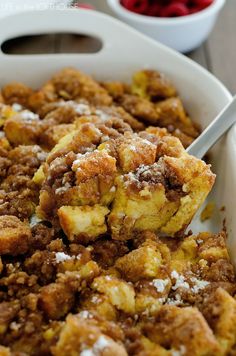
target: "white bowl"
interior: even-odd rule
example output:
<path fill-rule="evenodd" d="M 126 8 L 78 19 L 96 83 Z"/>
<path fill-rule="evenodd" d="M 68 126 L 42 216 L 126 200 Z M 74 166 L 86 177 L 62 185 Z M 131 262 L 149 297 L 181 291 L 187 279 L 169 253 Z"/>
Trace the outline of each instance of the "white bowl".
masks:
<path fill-rule="evenodd" d="M 121 5 L 119 0 L 107 0 L 108 4 L 118 18 L 140 31 L 174 49 L 184 53 L 188 52 L 201 45 L 202 42 L 206 39 L 213 28 L 220 11 L 225 3 L 225 0 L 216 0 L 207 8 L 197 13 L 190 15 L 179 17 L 171 18 L 151 17 L 134 13 L 126 9 Z"/>

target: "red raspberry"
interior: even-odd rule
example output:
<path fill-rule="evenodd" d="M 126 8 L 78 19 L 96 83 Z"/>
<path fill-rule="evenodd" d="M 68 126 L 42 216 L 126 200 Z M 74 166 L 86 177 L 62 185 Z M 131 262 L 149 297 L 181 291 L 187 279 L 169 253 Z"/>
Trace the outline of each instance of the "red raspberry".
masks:
<path fill-rule="evenodd" d="M 130 11 L 141 14 L 147 13 L 146 12 L 148 9 L 148 1 L 146 0 L 123 0 L 121 3 L 124 7 Z"/>
<path fill-rule="evenodd" d="M 171 0 L 171 3 L 177 3 L 175 2 L 181 3 L 187 6 L 188 6 L 188 4 L 189 0 L 177 0 L 179 1 L 175 0 Z"/>
<path fill-rule="evenodd" d="M 147 11 L 146 10 L 145 15 L 150 16 L 159 16 L 160 14 L 160 10 L 161 12 L 162 6 L 159 4 L 151 4 L 153 5 L 149 5 Z"/>
<path fill-rule="evenodd" d="M 212 4 L 214 0 L 194 0 L 194 4 L 203 8 L 207 7 Z"/>
<path fill-rule="evenodd" d="M 189 14 L 189 10 L 187 7 L 187 6 L 180 2 L 176 1 L 165 7 L 161 10 L 160 15 L 162 17 L 170 17 L 185 16 Z"/>
<path fill-rule="evenodd" d="M 191 14 L 199 12 L 204 9 L 211 5 L 212 4 L 214 0 L 195 0 L 194 3 L 194 5 L 189 8 L 189 10 Z"/>

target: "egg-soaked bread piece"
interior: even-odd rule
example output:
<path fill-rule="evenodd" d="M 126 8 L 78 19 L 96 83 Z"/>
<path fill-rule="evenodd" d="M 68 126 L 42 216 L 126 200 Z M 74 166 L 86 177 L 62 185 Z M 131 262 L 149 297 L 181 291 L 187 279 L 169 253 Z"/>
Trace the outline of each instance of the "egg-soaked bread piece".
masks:
<path fill-rule="evenodd" d="M 202 161 L 188 155 L 178 139 L 171 136 L 164 130 L 155 128 L 151 130 L 137 134 L 128 132 L 101 144 L 102 128 L 97 128 L 95 123 L 83 123 L 78 130 L 62 138 L 49 155 L 45 172 L 45 180 L 41 189 L 39 210 L 44 218 L 50 218 L 49 212 L 54 218 L 55 212 L 63 206 L 73 206 L 73 209 L 67 208 L 62 208 L 63 213 L 60 218 L 64 230 L 68 236 L 75 236 L 75 229 L 71 235 L 68 230 L 72 222 L 70 218 L 66 218 L 65 211 L 76 211 L 75 206 L 90 206 L 78 209 L 78 212 L 86 209 L 92 213 L 94 204 L 100 204 L 108 209 L 105 214 L 108 218 L 108 226 L 101 231 L 111 230 L 113 239 L 124 240 L 130 239 L 134 230 L 147 230 L 160 231 L 166 234 L 173 236 L 186 229 L 196 211 L 200 206 L 209 192 L 214 182 L 214 176 L 207 165 Z M 93 232 L 92 240 L 96 237 Z M 71 221 L 68 225 L 66 220 Z"/>
<path fill-rule="evenodd" d="M 195 308 L 179 308 L 175 306 L 164 306 L 156 316 L 154 323 L 148 322 L 143 324 L 143 330 L 148 337 L 153 341 L 169 349 L 170 348 L 176 351 L 181 351 L 181 346 L 184 350 L 184 354 L 198 356 L 212 355 L 217 354 L 220 350 L 219 345 L 212 331 L 199 311 Z"/>
<path fill-rule="evenodd" d="M 17 217 L 13 216 L 6 216 L 2 215 L 4 216 L 0 216 L 0 255 L 8 254 L 13 256 L 23 254 L 28 250 L 29 244 L 29 240 L 31 236 L 31 232 L 28 225 L 20 221 Z"/>
<path fill-rule="evenodd" d="M 59 339 L 56 345 L 52 350 L 52 355 L 57 356 L 78 355 L 95 354 L 103 356 L 127 356 L 127 353 L 119 338 L 122 339 L 122 333 L 112 322 L 100 320 L 96 320 L 90 312 L 83 312 L 77 315 L 69 315 L 66 320 L 66 322 L 62 329 Z M 114 338 L 118 336 L 118 339 Z"/>
<path fill-rule="evenodd" d="M 132 93 L 145 98 L 157 100 L 157 99 L 173 97 L 177 95 L 176 89 L 171 82 L 165 75 L 154 70 L 143 70 L 137 72 L 133 75 L 132 88 Z"/>
<path fill-rule="evenodd" d="M 183 149 L 179 150 L 180 143 L 178 139 L 171 137 L 172 150 L 167 146 L 167 155 L 165 155 L 165 139 L 161 139 L 156 145 L 162 148 L 158 151 L 164 156 L 158 159 L 155 163 L 148 165 L 141 165 L 133 172 L 119 176 L 115 182 L 117 189 L 111 212 L 108 218 L 113 237 L 119 239 L 129 239 L 133 230 L 148 230 L 160 231 L 172 236 L 176 235 L 179 231 L 184 230 L 191 220 L 196 211 L 205 199 L 211 188 L 214 182 L 214 176 L 211 172 L 209 167 L 202 161 L 188 155 Z M 172 157 L 172 152 L 177 153 L 177 157 Z M 174 143 L 176 143 L 176 152 Z"/>

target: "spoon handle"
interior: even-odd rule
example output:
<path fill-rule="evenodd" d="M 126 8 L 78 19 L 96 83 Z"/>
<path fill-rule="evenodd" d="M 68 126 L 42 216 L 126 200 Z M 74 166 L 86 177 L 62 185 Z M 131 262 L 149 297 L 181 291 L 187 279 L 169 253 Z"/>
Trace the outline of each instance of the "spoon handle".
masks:
<path fill-rule="evenodd" d="M 236 121 L 236 95 L 232 100 L 220 113 L 211 123 L 201 134 L 187 149 L 187 151 L 189 154 L 201 159 L 207 152 L 219 139 Z"/>

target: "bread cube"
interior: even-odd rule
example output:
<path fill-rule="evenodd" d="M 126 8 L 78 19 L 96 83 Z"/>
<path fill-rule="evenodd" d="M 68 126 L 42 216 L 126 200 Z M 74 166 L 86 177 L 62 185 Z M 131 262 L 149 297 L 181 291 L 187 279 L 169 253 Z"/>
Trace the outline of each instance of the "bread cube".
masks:
<path fill-rule="evenodd" d="M 19 220 L 17 217 L 13 216 L 4 215 L 0 217 L 0 255 L 9 254 L 15 256 L 15 255 L 24 254 L 28 250 L 29 244 L 29 240 L 31 236 L 31 232 L 29 226 Z"/>
<path fill-rule="evenodd" d="M 156 146 L 149 141 L 140 137 L 136 135 L 127 133 L 117 143 L 117 147 L 119 164 L 123 172 L 127 173 L 135 170 L 141 165 L 150 165 L 155 162 L 156 154 Z"/>
<path fill-rule="evenodd" d="M 197 262 L 198 254 L 198 245 L 196 241 L 196 237 L 195 236 L 191 236 L 186 238 L 185 238 L 171 254 L 171 259 L 170 264 L 171 270 L 175 270 L 179 273 L 183 273 L 182 272 L 189 268 L 189 264 L 191 263 L 195 263 Z"/>
<path fill-rule="evenodd" d="M 10 105 L 14 104 L 16 103 L 21 105 L 27 107 L 28 103 L 29 96 L 33 94 L 33 90 L 22 83 L 17 82 L 13 82 L 4 86 L 2 90 L 2 95 L 4 99 L 4 102 Z"/>
<path fill-rule="evenodd" d="M 111 303 L 109 298 L 106 294 L 93 293 L 87 294 L 89 293 L 85 294 L 83 298 L 80 298 L 80 305 L 82 310 L 94 311 L 95 312 L 100 316 L 104 317 L 107 320 L 111 321 L 115 321 L 117 320 L 118 312 L 115 306 Z"/>
<path fill-rule="evenodd" d="M 11 356 L 11 353 L 10 348 L 4 347 L 5 346 L 0 346 L 0 355 L 3 356 Z"/>
<path fill-rule="evenodd" d="M 44 166 L 43 164 L 42 164 L 35 173 L 32 179 L 34 183 L 40 186 L 41 186 L 45 179 Z"/>
<path fill-rule="evenodd" d="M 105 177 L 114 176 L 117 170 L 116 167 L 116 159 L 112 157 L 105 151 L 100 151 L 96 150 L 93 152 L 89 152 L 83 155 L 78 154 L 77 159 L 73 162 L 72 169 L 75 173 L 76 177 L 76 184 L 78 185 L 82 182 L 84 182 L 89 179 L 98 176 L 102 177 L 105 181 Z"/>
<path fill-rule="evenodd" d="M 111 105 L 112 99 L 104 88 L 103 88 L 95 81 L 89 76 L 73 68 L 65 68 L 53 76 L 51 82 L 57 95 L 68 100 L 69 99 L 76 99 L 83 98 L 96 105 Z"/>
<path fill-rule="evenodd" d="M 128 314 L 134 314 L 135 310 L 135 293 L 133 287 L 127 283 L 115 277 L 107 275 L 108 276 L 102 276 L 98 277 L 93 281 L 92 286 L 93 290 L 106 295 L 109 299 L 111 304 L 115 306 L 119 310 L 121 310 Z"/>
<path fill-rule="evenodd" d="M 133 76 L 132 93 L 133 93 L 141 97 L 151 99 L 166 98 L 176 96 L 176 90 L 170 81 L 170 80 L 165 77 L 165 75 L 154 70 L 144 70 L 136 72 Z"/>
<path fill-rule="evenodd" d="M 154 104 L 147 99 L 139 96 L 129 94 L 125 94 L 119 98 L 118 102 L 125 110 L 136 118 L 137 118 L 146 123 L 148 123 L 154 125 L 158 125 L 159 115 Z"/>
<path fill-rule="evenodd" d="M 100 323 L 93 319 L 93 315 L 88 312 L 89 311 L 84 311 L 77 315 L 70 315 L 66 318 L 66 322 L 62 329 L 56 346 L 52 348 L 52 354 L 55 356 L 66 356 L 71 355 L 76 356 L 83 355 L 96 355 L 94 354 L 105 356 L 127 356 L 127 353 L 122 343 L 116 342 L 110 337 L 103 333 L 104 329 L 103 324 L 100 325 Z M 108 322 L 106 322 L 106 329 L 112 329 L 114 326 Z M 85 318 L 82 318 L 84 314 Z M 88 314 L 88 319 L 86 317 Z"/>
<path fill-rule="evenodd" d="M 93 206 L 63 206 L 58 210 L 58 214 L 61 226 L 68 238 L 72 241 L 76 240 L 76 241 L 84 243 L 95 240 L 99 235 L 103 234 L 107 231 L 107 227 L 105 222 L 105 218 L 109 211 L 106 207 L 97 204 Z"/>
<path fill-rule="evenodd" d="M 22 111 L 22 112 L 12 117 L 5 121 L 4 128 L 5 133 L 7 138 L 11 144 L 15 146 L 22 145 L 33 145 L 39 143 L 40 134 L 42 133 L 42 127 L 40 122 L 38 116 L 31 112 L 26 111 Z"/>
<path fill-rule="evenodd" d="M 146 354 L 149 356 L 169 356 L 171 355 L 169 350 L 167 350 L 163 347 L 152 342 L 147 338 L 142 336 L 141 340 L 140 340 L 145 353 Z M 176 356 L 179 356 L 177 353 Z M 175 356 L 175 354 L 173 355 Z"/>
<path fill-rule="evenodd" d="M 60 140 L 62 138 L 74 130 L 75 128 L 73 124 L 62 124 L 53 126 L 47 128 L 45 132 L 42 132 L 41 136 L 40 137 L 40 142 L 43 146 L 49 148 L 47 149 L 52 149 Z"/>
<path fill-rule="evenodd" d="M 185 354 L 193 356 L 216 355 L 220 350 L 219 345 L 210 328 L 200 312 L 196 308 L 190 307 L 181 308 L 174 306 L 166 306 L 168 305 L 162 307 L 155 317 L 155 321 L 144 323 L 143 330 L 150 340 L 161 345 L 165 345 L 168 349 L 172 349 L 174 351 L 179 351 L 184 348 Z"/>
<path fill-rule="evenodd" d="M 6 121 L 7 120 L 14 116 L 15 116 L 16 112 L 13 110 L 11 106 L 3 105 L 5 104 L 0 103 L 0 127 L 2 127 Z"/>
<path fill-rule="evenodd" d="M 214 294 L 210 297 L 206 304 L 206 316 L 208 321 L 211 326 L 218 341 L 220 345 L 222 354 L 225 355 L 229 353 L 236 344 L 236 300 L 225 290 L 219 287 Z"/>
<path fill-rule="evenodd" d="M 110 214 L 108 218 L 108 222 L 114 239 L 121 240 L 127 240 L 132 238 L 132 232 L 135 230 L 143 231 L 144 230 L 150 230 L 157 231 L 174 215 L 177 210 L 179 205 L 179 201 L 168 201 L 165 195 L 165 187 L 159 183 L 160 182 L 148 185 L 145 181 L 141 182 L 139 186 L 135 185 L 140 181 L 135 172 L 116 179 L 117 190 Z M 146 168 L 150 173 L 150 177 L 155 180 L 155 170 L 157 166 L 152 165 L 150 169 Z"/>
<path fill-rule="evenodd" d="M 228 251 L 226 245 L 226 236 L 224 232 L 222 232 L 218 234 L 205 233 L 201 233 L 198 235 L 198 239 L 203 241 L 202 242 L 199 248 L 199 258 L 205 259 L 206 260 L 210 262 L 215 262 L 219 260 L 220 259 L 224 259 L 229 260 L 229 256 Z"/>
<path fill-rule="evenodd" d="M 74 303 L 74 293 L 65 285 L 61 283 L 51 283 L 41 288 L 39 299 L 39 306 L 41 310 L 43 310 L 48 319 L 52 319 L 55 320 L 59 319 L 68 313 L 72 307 Z"/>
<path fill-rule="evenodd" d="M 63 156 L 72 151 L 75 153 L 83 153 L 87 151 L 90 151 L 96 148 L 96 145 L 100 143 L 100 139 L 102 135 L 101 131 L 92 123 L 85 123 L 78 129 L 73 131 L 62 137 L 52 150 L 49 155 L 48 160 L 49 163 L 53 161 L 56 157 Z"/>
<path fill-rule="evenodd" d="M 182 103 L 180 98 L 171 98 L 163 101 L 158 102 L 155 106 L 158 116 L 158 125 L 161 127 L 166 127 L 171 130 L 174 131 L 173 129 L 179 129 L 185 134 L 191 137 L 195 138 L 200 134 L 199 130 L 190 119 L 187 115 L 185 111 Z"/>
<path fill-rule="evenodd" d="M 135 282 L 143 278 L 153 278 L 157 277 L 160 272 L 160 267 L 162 264 L 162 257 L 160 252 L 155 244 L 148 246 L 142 246 L 134 250 L 120 258 L 116 261 L 115 266 L 121 273 L 124 278 L 133 282 Z"/>

